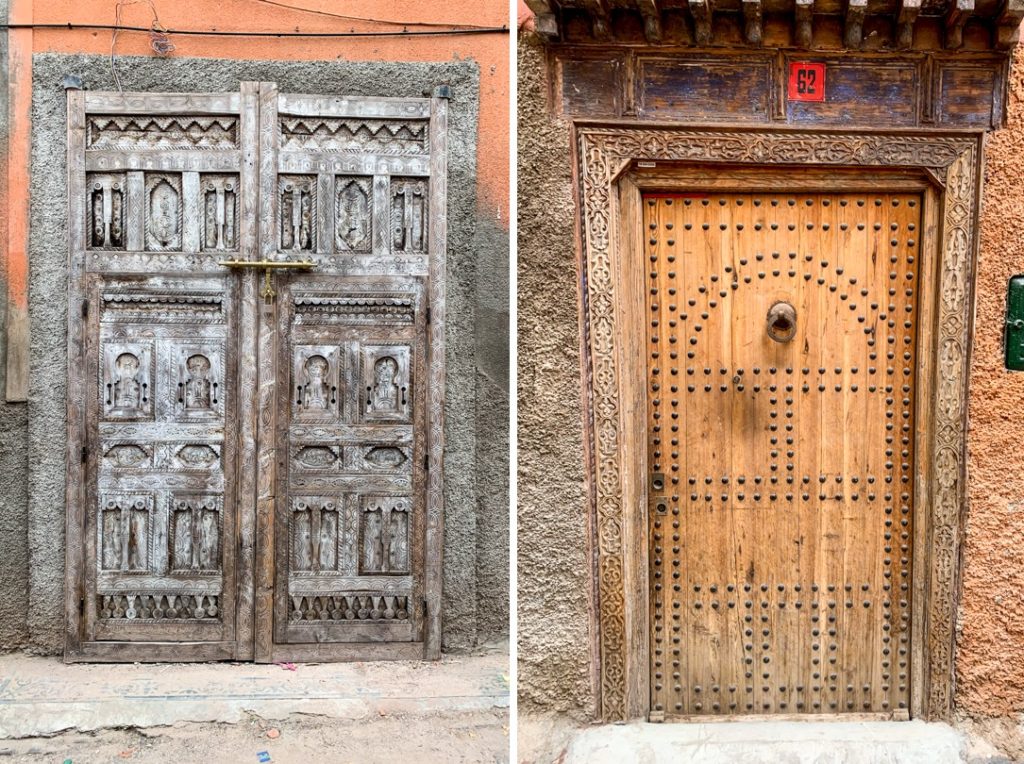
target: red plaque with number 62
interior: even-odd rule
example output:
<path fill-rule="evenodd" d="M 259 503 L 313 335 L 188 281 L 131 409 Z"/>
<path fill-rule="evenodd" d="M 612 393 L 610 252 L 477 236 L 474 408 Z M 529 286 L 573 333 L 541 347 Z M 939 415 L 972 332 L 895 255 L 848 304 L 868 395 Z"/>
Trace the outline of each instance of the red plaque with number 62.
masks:
<path fill-rule="evenodd" d="M 805 101 L 820 102 L 825 100 L 825 64 L 821 62 L 790 62 L 789 69 L 787 96 L 789 101 Z"/>

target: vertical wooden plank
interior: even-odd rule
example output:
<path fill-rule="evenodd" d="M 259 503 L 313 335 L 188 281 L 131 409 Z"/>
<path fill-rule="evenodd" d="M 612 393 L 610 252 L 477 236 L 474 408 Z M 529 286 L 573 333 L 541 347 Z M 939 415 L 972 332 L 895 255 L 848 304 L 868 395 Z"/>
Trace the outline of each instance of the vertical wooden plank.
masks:
<path fill-rule="evenodd" d="M 145 173 L 141 171 L 128 171 L 126 180 L 125 217 L 125 243 L 127 251 L 144 251 L 145 244 Z"/>
<path fill-rule="evenodd" d="M 86 383 L 84 378 L 85 348 L 84 304 L 85 186 L 84 154 L 85 138 L 84 95 L 82 91 L 70 90 L 67 95 L 68 133 L 68 178 L 70 271 L 68 278 L 68 409 L 66 462 L 67 466 L 66 487 L 67 515 L 65 553 L 65 656 L 78 656 L 83 638 L 80 605 L 80 601 L 84 596 L 84 528 L 85 524 L 86 476 L 83 465 L 86 445 L 85 412 Z"/>
<path fill-rule="evenodd" d="M 183 216 L 182 249 L 186 252 L 198 252 L 200 248 L 200 228 L 203 211 L 200 202 L 200 181 L 198 172 L 184 172 L 182 176 Z"/>
<path fill-rule="evenodd" d="M 330 254 L 336 250 L 335 239 L 336 204 L 335 197 L 335 175 L 321 172 L 317 177 L 317 187 L 316 191 L 317 205 L 317 231 L 316 235 L 317 251 L 322 254 Z"/>
<path fill-rule="evenodd" d="M 390 254 L 391 231 L 390 216 L 390 175 L 377 175 L 373 177 L 372 244 L 372 252 L 375 257 L 382 257 Z"/>
<path fill-rule="evenodd" d="M 447 138 L 448 98 L 436 96 L 431 99 L 430 145 L 429 288 L 428 306 L 431 312 L 429 331 L 429 370 L 427 451 L 429 468 L 426 505 L 427 511 L 426 546 L 427 553 L 424 577 L 427 612 L 424 655 L 429 659 L 440 658 L 441 634 L 441 600 L 443 575 L 444 505 L 443 500 L 445 353 L 445 290 L 447 223 Z"/>
<path fill-rule="evenodd" d="M 274 530 L 276 478 L 276 409 L 274 396 L 276 377 L 276 321 L 275 304 L 260 301 L 258 312 L 258 367 L 256 405 L 257 410 L 256 501 L 256 520 L 254 618 L 254 657 L 257 662 L 270 662 L 273 658 L 273 645 L 275 622 L 274 593 L 275 577 Z M 277 247 L 276 229 L 278 216 L 277 181 L 278 125 L 277 111 L 278 93 L 274 83 L 260 83 L 259 98 L 259 187 L 260 253 L 263 258 L 274 257 Z"/>
<path fill-rule="evenodd" d="M 236 660 L 252 660 L 254 656 L 254 615 L 256 535 L 257 411 L 256 407 L 258 326 L 257 290 L 258 274 L 251 269 L 236 276 L 227 276 L 240 284 L 238 305 L 234 306 L 238 329 L 237 362 L 238 440 L 235 473 L 237 480 L 234 509 L 238 534 L 236 568 L 237 584 L 235 654 Z M 259 82 L 242 82 L 241 87 L 240 142 L 242 154 L 240 174 L 239 256 L 250 261 L 261 256 L 258 250 L 262 187 L 259 180 L 260 86 Z"/>

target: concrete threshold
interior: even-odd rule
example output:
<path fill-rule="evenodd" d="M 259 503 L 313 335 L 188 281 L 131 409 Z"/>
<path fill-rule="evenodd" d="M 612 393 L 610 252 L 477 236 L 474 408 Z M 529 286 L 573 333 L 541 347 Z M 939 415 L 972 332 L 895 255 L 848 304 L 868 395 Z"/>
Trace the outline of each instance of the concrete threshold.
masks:
<path fill-rule="evenodd" d="M 565 764 L 650 764 L 665 762 L 686 762 L 694 764 L 903 764 L 950 764 L 967 760 L 967 741 L 963 735 L 948 725 L 918 721 L 900 722 L 767 721 L 606 725 L 583 730 L 572 739 L 564 760 Z"/>
<path fill-rule="evenodd" d="M 509 700 L 507 647 L 474 654 L 450 654 L 435 662 L 365 662 L 326 664 L 277 664 L 65 664 L 59 659 L 12 654 L 0 656 L 0 739 L 46 736 L 73 729 L 84 732 L 110 728 L 146 728 L 189 722 L 236 723 L 252 715 L 267 719 L 282 719 L 295 713 L 354 720 L 375 716 L 452 713 L 508 708 Z"/>

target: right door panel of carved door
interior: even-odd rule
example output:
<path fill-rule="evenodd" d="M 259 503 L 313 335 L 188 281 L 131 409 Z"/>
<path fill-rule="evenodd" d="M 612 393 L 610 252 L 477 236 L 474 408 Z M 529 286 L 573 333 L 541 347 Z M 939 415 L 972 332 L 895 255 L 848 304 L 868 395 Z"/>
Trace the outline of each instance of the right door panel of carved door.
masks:
<path fill-rule="evenodd" d="M 791 194 L 646 195 L 643 200 L 648 314 L 648 466 L 651 610 L 651 710 L 658 716 L 865 713 L 905 717 L 909 706 L 914 406 L 921 196 L 903 193 Z"/>

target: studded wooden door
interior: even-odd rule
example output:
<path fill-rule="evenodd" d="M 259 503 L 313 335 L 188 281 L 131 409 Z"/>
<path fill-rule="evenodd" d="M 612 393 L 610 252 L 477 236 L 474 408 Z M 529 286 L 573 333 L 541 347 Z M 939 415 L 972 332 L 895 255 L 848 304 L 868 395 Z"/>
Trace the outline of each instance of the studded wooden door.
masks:
<path fill-rule="evenodd" d="M 74 660 L 346 659 L 435 657 L 439 653 L 445 221 L 445 98 L 351 99 L 279 94 L 271 83 L 244 83 L 238 94 L 69 93 L 69 181 L 70 237 L 67 657 Z"/>
<path fill-rule="evenodd" d="M 728 194 L 648 195 L 643 199 L 648 313 L 648 473 L 651 609 L 651 716 L 867 713 L 905 717 L 909 707 L 915 349 L 921 198 L 913 193 Z"/>

